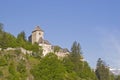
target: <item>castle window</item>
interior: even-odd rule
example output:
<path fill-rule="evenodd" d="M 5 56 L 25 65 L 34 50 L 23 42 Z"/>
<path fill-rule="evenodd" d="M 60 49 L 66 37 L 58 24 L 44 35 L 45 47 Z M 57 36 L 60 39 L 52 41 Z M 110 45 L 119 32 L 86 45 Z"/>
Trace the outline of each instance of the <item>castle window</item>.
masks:
<path fill-rule="evenodd" d="M 41 35 L 41 33 L 38 34 Z"/>

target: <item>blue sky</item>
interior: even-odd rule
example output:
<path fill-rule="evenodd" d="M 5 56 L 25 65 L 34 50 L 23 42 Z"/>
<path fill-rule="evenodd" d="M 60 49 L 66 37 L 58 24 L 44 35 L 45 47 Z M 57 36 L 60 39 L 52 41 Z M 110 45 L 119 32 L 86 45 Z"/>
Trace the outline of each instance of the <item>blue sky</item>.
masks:
<path fill-rule="evenodd" d="M 96 62 L 99 57 L 106 61 L 107 64 L 114 68 L 120 68 L 120 17 L 120 0 L 0 0 L 0 22 L 4 24 L 4 30 L 11 33 L 16 36 L 18 33 L 24 30 L 26 33 L 27 38 L 31 33 L 35 26 L 38 25 L 45 31 L 45 39 L 49 40 L 53 45 L 60 45 L 61 47 L 70 49 L 73 42 L 76 41 L 80 43 L 81 45 L 83 54 L 85 58 L 89 63 L 92 68 L 95 68 L 96 64 Z"/>

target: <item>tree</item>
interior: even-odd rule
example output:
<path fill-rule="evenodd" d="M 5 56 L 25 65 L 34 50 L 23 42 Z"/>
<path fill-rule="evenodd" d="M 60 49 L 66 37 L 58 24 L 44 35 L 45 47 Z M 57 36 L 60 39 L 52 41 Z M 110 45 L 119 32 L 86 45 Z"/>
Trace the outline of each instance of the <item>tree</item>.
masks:
<path fill-rule="evenodd" d="M 116 80 L 120 80 L 120 75 L 118 75 L 116 79 Z"/>
<path fill-rule="evenodd" d="M 19 76 L 16 70 L 16 66 L 14 61 L 12 61 L 8 67 L 9 73 L 8 79 L 11 80 L 20 80 L 19 77 Z"/>
<path fill-rule="evenodd" d="M 3 77 L 3 73 L 0 69 L 0 78 Z"/>
<path fill-rule="evenodd" d="M 81 66 L 82 68 L 82 63 L 84 63 L 80 60 L 82 59 L 82 55 L 80 54 L 82 54 L 80 46 L 80 44 L 75 41 L 72 46 L 71 49 L 70 58 L 74 65 L 74 70 L 77 72 L 79 72 Z"/>
<path fill-rule="evenodd" d="M 19 72 L 21 80 L 26 80 L 27 74 L 26 65 L 24 64 L 26 64 L 24 60 L 20 60 L 17 66 L 17 71 Z"/>
<path fill-rule="evenodd" d="M 59 52 L 61 48 L 58 46 L 54 46 L 54 53 Z"/>
<path fill-rule="evenodd" d="M 6 32 L 2 32 L 1 36 L 0 37 L 0 47 L 4 49 L 8 47 L 16 47 L 17 45 L 16 38 L 12 35 L 11 34 Z"/>
<path fill-rule="evenodd" d="M 3 30 L 3 25 L 4 24 L 0 23 L 0 34 Z"/>
<path fill-rule="evenodd" d="M 6 61 L 5 57 L 1 56 L 0 59 L 0 66 L 6 66 L 7 64 L 7 59 Z"/>
<path fill-rule="evenodd" d="M 109 67 L 104 64 L 106 63 L 102 60 L 101 59 L 100 57 L 97 62 L 97 67 L 95 72 L 98 79 L 99 80 L 110 80 L 110 76 L 111 78 L 110 74 Z"/>
<path fill-rule="evenodd" d="M 65 73 L 66 77 L 65 75 L 65 80 L 82 80 L 80 78 L 74 70 L 74 64 L 71 60 L 69 56 L 70 55 L 66 56 L 63 58 L 63 64 L 65 68 L 66 74 Z"/>
<path fill-rule="evenodd" d="M 71 53 L 76 54 L 76 56 L 80 56 L 80 54 L 82 54 L 81 50 L 80 43 L 78 43 L 75 41 L 72 46 L 71 49 Z"/>
<path fill-rule="evenodd" d="M 27 42 L 25 34 L 25 32 L 23 31 L 21 32 L 17 35 L 17 42 L 19 47 L 21 47 L 25 48 L 26 46 L 26 42 Z"/>
<path fill-rule="evenodd" d="M 97 80 L 96 76 L 93 70 L 91 70 L 91 69 L 87 62 L 82 60 L 83 59 L 82 54 L 82 53 L 81 49 L 80 44 L 75 41 L 72 46 L 71 48 L 71 52 L 69 56 L 68 54 L 69 60 L 68 58 L 65 64 L 65 66 L 69 64 L 70 66 L 66 68 L 72 69 L 73 70 L 69 70 L 67 71 L 71 71 L 76 74 L 76 77 L 74 75 L 74 79 L 72 80 L 76 79 L 79 80 L 83 79 L 88 80 Z M 80 79 L 77 78 L 78 76 Z M 67 62 L 68 60 L 69 62 L 70 63 Z"/>
<path fill-rule="evenodd" d="M 81 58 L 82 60 L 82 53 L 80 45 L 80 43 L 78 43 L 75 41 L 72 46 L 71 49 L 71 54 L 70 52 L 71 59 L 72 57 L 74 62 L 79 62 L 80 60 Z"/>
<path fill-rule="evenodd" d="M 26 36 L 24 31 L 23 31 L 19 33 L 17 37 L 18 40 L 22 41 L 26 41 Z"/>
<path fill-rule="evenodd" d="M 64 80 L 64 75 L 65 71 L 64 67 L 61 62 L 62 61 L 58 60 L 58 58 L 54 53 L 50 53 L 48 54 L 43 58 L 42 59 L 40 63 L 31 70 L 31 72 L 33 75 L 35 79 L 36 80 Z"/>

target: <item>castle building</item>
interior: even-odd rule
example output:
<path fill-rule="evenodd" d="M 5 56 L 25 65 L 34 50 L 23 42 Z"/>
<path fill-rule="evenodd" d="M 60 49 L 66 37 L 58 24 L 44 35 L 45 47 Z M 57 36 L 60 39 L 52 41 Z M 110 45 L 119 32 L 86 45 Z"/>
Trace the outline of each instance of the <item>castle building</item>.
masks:
<path fill-rule="evenodd" d="M 43 49 L 43 55 L 45 55 L 50 52 L 52 52 L 52 45 L 48 42 L 50 41 L 44 40 L 44 31 L 38 26 L 37 25 L 33 31 L 32 30 L 32 35 L 30 35 L 29 40 L 31 42 L 33 43 L 31 44 L 38 43 L 40 47 L 41 45 Z"/>

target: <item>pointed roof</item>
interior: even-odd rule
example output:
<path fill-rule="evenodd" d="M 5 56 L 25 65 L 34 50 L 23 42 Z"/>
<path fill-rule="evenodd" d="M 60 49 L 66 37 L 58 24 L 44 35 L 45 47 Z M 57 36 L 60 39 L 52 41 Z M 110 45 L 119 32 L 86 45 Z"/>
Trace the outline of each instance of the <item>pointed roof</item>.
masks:
<path fill-rule="evenodd" d="M 45 32 L 38 26 L 36 26 L 34 30 L 31 32 L 40 31 Z"/>

